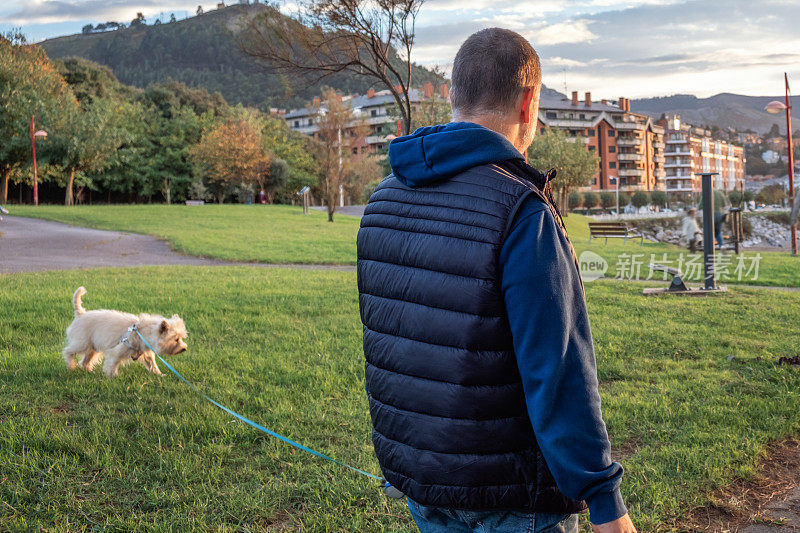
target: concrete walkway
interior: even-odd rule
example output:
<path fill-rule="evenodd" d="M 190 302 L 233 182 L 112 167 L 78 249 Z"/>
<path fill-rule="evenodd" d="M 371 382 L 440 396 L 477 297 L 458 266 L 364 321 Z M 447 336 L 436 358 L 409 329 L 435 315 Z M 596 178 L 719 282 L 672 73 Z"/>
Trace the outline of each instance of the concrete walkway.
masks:
<path fill-rule="evenodd" d="M 5 216 L 0 223 L 0 273 L 75 269 L 80 268 L 146 266 L 157 265 L 260 266 L 267 267 L 354 271 L 355 266 L 274 264 L 230 262 L 184 255 L 171 251 L 169 244 L 150 236 L 77 227 L 50 221 L 29 218 Z"/>

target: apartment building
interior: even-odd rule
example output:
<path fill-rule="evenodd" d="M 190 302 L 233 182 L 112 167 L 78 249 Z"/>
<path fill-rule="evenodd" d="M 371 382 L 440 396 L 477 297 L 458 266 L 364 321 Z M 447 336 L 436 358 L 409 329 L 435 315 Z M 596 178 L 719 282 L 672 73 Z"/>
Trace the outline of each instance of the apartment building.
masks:
<path fill-rule="evenodd" d="M 400 120 L 395 112 L 395 101 L 389 90 L 375 91 L 371 89 L 365 94 L 341 96 L 341 101 L 353 109 L 354 120 L 349 127 L 353 128 L 360 122 L 366 122 L 371 130 L 362 147 L 353 148 L 373 153 L 377 152 L 385 148 L 390 140 L 401 134 Z M 289 111 L 281 116 L 286 122 L 290 129 L 311 136 L 316 136 L 318 128 L 314 122 L 313 115 L 310 108 L 302 108 Z M 416 111 L 424 99 L 432 99 L 437 93 L 432 83 L 426 83 L 421 89 L 409 89 L 412 112 Z M 448 99 L 448 88 L 446 84 L 443 84 L 438 88 L 438 97 Z M 312 108 L 325 107 L 318 96 L 312 102 Z"/>
<path fill-rule="evenodd" d="M 600 190 L 615 190 L 619 179 L 619 190 L 626 191 L 664 189 L 665 176 L 664 129 L 648 116 L 630 112 L 629 100 L 621 96 L 615 105 L 606 100 L 592 101 L 590 92 L 586 92 L 583 100 L 578 100 L 578 91 L 572 91 L 572 97 L 559 99 L 542 97 L 539 110 L 538 126 L 542 132 L 545 127 L 558 128 L 564 130 L 584 143 L 587 149 L 596 152 L 600 159 L 599 171 L 587 189 Z"/>
<path fill-rule="evenodd" d="M 713 188 L 726 191 L 741 189 L 744 179 L 746 161 L 742 147 L 712 137 L 710 131 L 683 123 L 678 115 L 671 115 L 660 121 L 665 128 L 666 148 L 664 153 L 666 160 L 665 190 L 678 198 L 687 199 L 702 191 L 700 173 L 716 172 Z"/>

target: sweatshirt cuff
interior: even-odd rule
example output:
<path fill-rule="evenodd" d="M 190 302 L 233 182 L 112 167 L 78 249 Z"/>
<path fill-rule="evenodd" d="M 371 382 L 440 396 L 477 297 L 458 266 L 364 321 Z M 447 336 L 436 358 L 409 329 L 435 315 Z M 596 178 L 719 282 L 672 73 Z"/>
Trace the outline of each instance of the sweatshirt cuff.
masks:
<path fill-rule="evenodd" d="M 613 521 L 627 514 L 627 509 L 622 498 L 619 488 L 615 488 L 612 492 L 600 492 L 586 499 L 586 502 L 590 512 L 590 520 L 592 524 L 598 525 Z"/>

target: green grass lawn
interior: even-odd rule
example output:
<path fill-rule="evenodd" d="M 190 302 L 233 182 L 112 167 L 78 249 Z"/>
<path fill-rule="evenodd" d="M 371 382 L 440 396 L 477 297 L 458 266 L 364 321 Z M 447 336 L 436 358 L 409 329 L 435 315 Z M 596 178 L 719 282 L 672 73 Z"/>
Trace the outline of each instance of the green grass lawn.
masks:
<path fill-rule="evenodd" d="M 176 251 L 188 254 L 235 261 L 280 263 L 355 264 L 355 239 L 359 223 L 356 218 L 337 215 L 333 224 L 327 222 L 327 214 L 313 211 L 306 217 L 297 206 L 210 205 L 193 207 L 175 205 L 113 205 L 109 206 L 39 206 L 14 206 L 13 215 L 37 217 L 81 226 L 148 234 L 169 242 Z M 636 239 L 623 244 L 620 239 L 610 239 L 607 244 L 597 238 L 589 244 L 588 217 L 571 213 L 565 220 L 577 252 L 588 250 L 598 253 L 610 264 L 606 277 L 631 277 L 631 268 L 621 266 L 638 264 L 638 277 L 645 279 L 650 273 L 647 265 L 653 260 L 679 267 L 688 274 L 691 281 L 702 282 L 702 258 L 695 262 L 696 269 L 679 260 L 689 260 L 688 250 L 666 244 L 647 242 L 641 247 Z M 738 264 L 737 257 L 728 253 L 728 279 L 721 279 L 721 283 L 800 287 L 800 260 L 793 258 L 786 252 L 760 252 L 757 278 L 752 272 L 739 280 L 735 270 Z M 752 265 L 753 252 L 746 252 L 743 257 L 744 275 Z M 656 273 L 657 279 L 662 280 L 664 275 Z"/>
<path fill-rule="evenodd" d="M 174 250 L 187 254 L 234 261 L 280 263 L 350 264 L 355 262 L 355 238 L 360 221 L 353 217 L 335 215 L 334 223 L 327 222 L 327 213 L 311 210 L 310 215 L 303 215 L 301 207 L 281 205 L 268 206 L 231 204 L 194 206 L 150 204 L 146 205 L 59 206 L 13 206 L 13 215 L 42 218 L 79 226 L 147 234 L 169 242 Z"/>
<path fill-rule="evenodd" d="M 370 425 L 363 385 L 363 368 L 355 276 L 353 272 L 308 271 L 238 267 L 167 267 L 0 275 L 0 530 L 175 530 L 256 531 L 284 527 L 315 531 L 411 531 L 411 522 L 402 502 L 386 500 L 373 482 L 266 437 L 205 402 L 173 376 L 153 377 L 138 364 L 123 368 L 118 379 L 109 381 L 99 373 L 67 372 L 60 357 L 64 329 L 72 317 L 70 297 L 77 285 L 86 285 L 85 307 L 181 314 L 188 325 L 190 351 L 170 359 L 177 369 L 215 399 L 274 430 L 368 471 L 379 473 L 370 442 Z M 800 293 L 739 288 L 710 298 L 641 297 L 639 285 L 605 281 L 586 284 L 597 352 L 604 412 L 617 457 L 627 469 L 622 488 L 635 521 L 642 531 L 667 530 L 691 508 L 707 503 L 708 493 L 738 477 L 754 475 L 767 442 L 800 433 L 800 369 L 775 365 L 776 357 L 800 353 Z"/>

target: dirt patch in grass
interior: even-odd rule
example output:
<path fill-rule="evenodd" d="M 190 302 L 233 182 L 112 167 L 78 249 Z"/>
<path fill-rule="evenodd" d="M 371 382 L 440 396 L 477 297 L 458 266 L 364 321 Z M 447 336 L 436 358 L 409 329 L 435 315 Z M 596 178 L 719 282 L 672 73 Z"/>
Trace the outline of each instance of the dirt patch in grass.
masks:
<path fill-rule="evenodd" d="M 769 446 L 766 459 L 762 463 L 760 476 L 747 481 L 738 479 L 732 484 L 714 493 L 711 498 L 712 504 L 693 510 L 684 520 L 677 524 L 678 529 L 684 531 L 738 531 L 742 528 L 755 523 L 773 523 L 771 518 L 764 516 L 765 507 L 772 502 L 784 499 L 792 490 L 800 485 L 800 439 L 792 437 Z"/>

